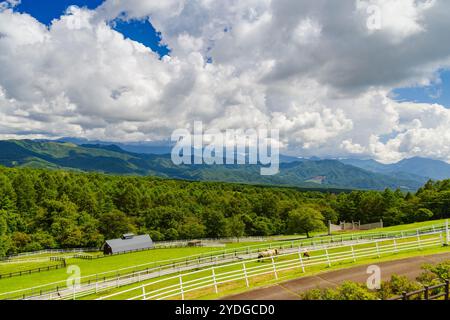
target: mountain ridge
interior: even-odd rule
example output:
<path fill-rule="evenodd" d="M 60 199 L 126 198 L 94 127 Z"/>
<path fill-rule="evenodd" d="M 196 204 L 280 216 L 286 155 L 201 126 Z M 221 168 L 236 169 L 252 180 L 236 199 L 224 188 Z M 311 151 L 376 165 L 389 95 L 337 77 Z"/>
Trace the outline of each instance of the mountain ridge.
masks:
<path fill-rule="evenodd" d="M 413 158 L 404 159 L 396 163 L 390 164 L 384 164 L 371 159 L 367 160 L 351 159 L 340 159 L 341 162 L 347 164 L 377 173 L 394 174 L 400 174 L 402 173 L 411 175 L 424 177 L 436 180 L 441 180 L 450 178 L 450 164 L 443 161 L 430 159 L 421 157 L 411 157 Z"/>
<path fill-rule="evenodd" d="M 127 175 L 150 175 L 168 178 L 202 181 L 215 181 L 257 184 L 265 184 L 300 187 L 319 187 L 380 190 L 388 188 L 412 191 L 420 187 L 429 178 L 405 174 L 405 175 L 392 176 L 386 173 L 377 173 L 332 159 L 320 160 L 309 160 L 286 156 L 286 161 L 280 163 L 280 171 L 278 175 L 272 176 L 260 176 L 260 165 L 184 165 L 176 166 L 172 162 L 169 154 L 148 154 L 136 153 L 124 150 L 119 146 L 112 144 L 91 144 L 87 143 L 79 145 L 72 142 L 21 140 L 2 140 L 0 144 L 0 164 L 9 167 L 25 167 L 75 170 Z"/>

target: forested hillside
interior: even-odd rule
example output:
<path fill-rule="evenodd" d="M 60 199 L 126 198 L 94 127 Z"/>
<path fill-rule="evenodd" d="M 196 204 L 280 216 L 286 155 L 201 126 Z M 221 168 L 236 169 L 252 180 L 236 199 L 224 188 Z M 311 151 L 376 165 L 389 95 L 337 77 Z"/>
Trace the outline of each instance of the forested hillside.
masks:
<path fill-rule="evenodd" d="M 150 233 L 154 240 L 253 235 L 270 235 L 296 232 L 303 229 L 292 229 L 293 224 L 302 227 L 302 216 L 313 216 L 321 225 L 314 224 L 314 228 L 325 227 L 321 221 L 359 220 L 363 223 L 377 221 L 382 218 L 387 225 L 448 217 L 450 206 L 450 180 L 435 183 L 429 182 L 415 194 L 387 190 L 383 192 L 371 191 L 357 191 L 339 194 L 301 191 L 296 189 L 207 182 L 193 182 L 169 180 L 148 177 L 114 176 L 95 173 L 79 173 L 55 170 L 6 168 L 0 167 L 0 255 L 46 248 L 73 247 L 91 247 L 100 246 L 106 238 L 116 237 L 125 232 Z"/>
<path fill-rule="evenodd" d="M 76 145 L 71 143 L 25 140 L 7 140 L 0 142 L 0 165 L 8 167 L 18 167 L 52 169 L 61 169 L 74 171 L 97 172 L 122 175 L 129 175 L 156 176 L 166 178 L 202 181 L 215 181 L 239 183 L 277 185 L 284 186 L 334 188 L 381 190 L 385 188 L 400 188 L 404 190 L 416 190 L 429 179 L 422 177 L 398 174 L 390 175 L 371 172 L 354 166 L 344 164 L 336 160 L 321 160 L 313 161 L 288 158 L 288 162 L 281 162 L 279 174 L 271 176 L 262 176 L 260 173 L 261 165 L 176 165 L 172 162 L 170 154 L 162 155 L 142 154 L 127 152 L 114 145 Z M 283 155 L 280 160 L 286 159 Z"/>

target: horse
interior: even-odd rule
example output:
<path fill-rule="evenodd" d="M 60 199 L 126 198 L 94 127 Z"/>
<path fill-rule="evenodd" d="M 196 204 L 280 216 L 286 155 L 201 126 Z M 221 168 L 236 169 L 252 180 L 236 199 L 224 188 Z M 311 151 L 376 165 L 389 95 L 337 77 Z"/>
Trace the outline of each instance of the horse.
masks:
<path fill-rule="evenodd" d="M 308 258 L 310 258 L 310 254 L 309 254 L 308 250 L 305 249 L 303 255 L 303 257 Z"/>
<path fill-rule="evenodd" d="M 259 253 L 258 256 L 258 262 L 263 262 L 264 258 L 271 257 L 278 255 L 278 249 L 270 249 L 272 250 L 267 250 Z"/>

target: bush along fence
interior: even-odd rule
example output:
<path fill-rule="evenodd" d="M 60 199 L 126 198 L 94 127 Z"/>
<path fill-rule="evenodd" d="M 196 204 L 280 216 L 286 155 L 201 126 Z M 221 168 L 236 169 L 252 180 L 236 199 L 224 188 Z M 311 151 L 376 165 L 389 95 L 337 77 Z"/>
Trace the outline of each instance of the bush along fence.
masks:
<path fill-rule="evenodd" d="M 450 289 L 449 280 L 447 280 L 443 283 L 431 286 L 426 286 L 422 289 L 417 290 L 412 292 L 403 292 L 402 295 L 394 297 L 388 300 L 444 300 L 448 301 L 450 298 Z"/>

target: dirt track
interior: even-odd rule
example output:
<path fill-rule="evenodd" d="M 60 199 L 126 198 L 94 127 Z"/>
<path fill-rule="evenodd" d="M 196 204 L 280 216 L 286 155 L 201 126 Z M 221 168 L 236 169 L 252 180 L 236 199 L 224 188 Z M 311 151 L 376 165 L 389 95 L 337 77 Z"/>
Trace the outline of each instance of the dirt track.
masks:
<path fill-rule="evenodd" d="M 334 287 L 345 281 L 350 281 L 362 283 L 366 282 L 369 276 L 366 272 L 368 264 L 351 268 L 327 272 L 313 276 L 310 276 L 288 281 L 268 287 L 257 289 L 243 293 L 223 298 L 223 300 L 300 300 L 299 294 L 306 291 L 316 288 Z M 389 280 L 391 275 L 395 274 L 407 276 L 411 280 L 415 279 L 422 271 L 421 266 L 425 263 L 438 263 L 446 260 L 450 260 L 450 253 L 445 253 L 436 255 L 422 256 L 392 261 L 376 263 L 381 269 L 382 280 Z"/>

